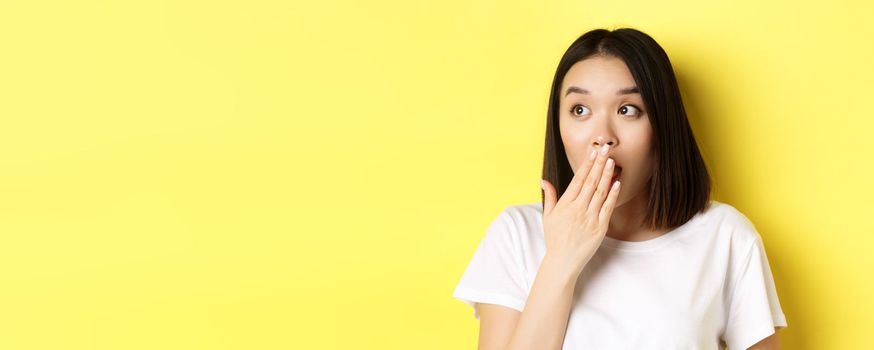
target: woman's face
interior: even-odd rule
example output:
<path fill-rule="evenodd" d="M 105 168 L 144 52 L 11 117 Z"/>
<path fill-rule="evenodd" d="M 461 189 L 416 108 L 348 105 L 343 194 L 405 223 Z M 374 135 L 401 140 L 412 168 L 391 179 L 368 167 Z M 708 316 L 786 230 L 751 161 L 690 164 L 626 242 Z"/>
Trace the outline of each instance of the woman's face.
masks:
<path fill-rule="evenodd" d="M 574 64 L 567 73 L 562 83 L 560 97 L 559 121 L 561 138 L 571 167 L 576 172 L 579 166 L 585 162 L 590 152 L 604 144 L 610 144 L 608 156 L 614 160 L 619 176 L 622 186 L 616 206 L 620 206 L 642 193 L 646 196 L 646 186 L 652 174 L 654 161 L 651 152 L 652 130 L 642 97 L 637 90 L 627 90 L 637 86 L 624 61 L 614 57 L 594 56 Z"/>

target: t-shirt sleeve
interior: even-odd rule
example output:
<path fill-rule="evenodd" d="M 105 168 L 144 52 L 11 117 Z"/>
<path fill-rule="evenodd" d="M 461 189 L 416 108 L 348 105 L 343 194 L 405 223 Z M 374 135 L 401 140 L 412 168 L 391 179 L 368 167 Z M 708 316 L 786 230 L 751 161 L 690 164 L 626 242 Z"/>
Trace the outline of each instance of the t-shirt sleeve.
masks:
<path fill-rule="evenodd" d="M 513 223 L 513 219 L 505 208 L 488 227 L 453 293 L 454 297 L 473 307 L 475 319 L 480 319 L 475 307 L 475 303 L 486 303 L 495 304 L 511 308 L 521 312 L 527 299 L 527 290 L 518 229 Z"/>
<path fill-rule="evenodd" d="M 776 328 L 783 328 L 788 325 L 777 295 L 774 281 L 761 237 L 755 230 L 755 237 L 746 252 L 745 257 L 741 262 L 737 277 L 728 301 L 728 317 L 723 338 L 730 350 L 745 350 L 774 333 Z"/>

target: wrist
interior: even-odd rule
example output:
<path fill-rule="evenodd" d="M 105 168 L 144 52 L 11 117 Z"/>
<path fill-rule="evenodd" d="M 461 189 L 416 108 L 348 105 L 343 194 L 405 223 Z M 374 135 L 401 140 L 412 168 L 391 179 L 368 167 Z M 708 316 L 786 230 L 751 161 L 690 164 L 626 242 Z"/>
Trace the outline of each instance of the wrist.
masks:
<path fill-rule="evenodd" d="M 560 284 L 561 287 L 573 287 L 582 270 L 582 266 L 576 266 L 567 259 L 563 259 L 554 255 L 546 254 L 541 263 L 539 273 L 549 276 L 548 278 Z"/>

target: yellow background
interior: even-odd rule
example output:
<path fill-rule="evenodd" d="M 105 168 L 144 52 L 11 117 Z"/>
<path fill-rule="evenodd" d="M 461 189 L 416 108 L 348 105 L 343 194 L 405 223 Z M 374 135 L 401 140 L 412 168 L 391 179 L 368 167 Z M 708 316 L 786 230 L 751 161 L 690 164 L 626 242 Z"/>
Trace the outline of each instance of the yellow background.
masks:
<path fill-rule="evenodd" d="M 665 48 L 674 64 L 694 129 L 717 184 L 715 196 L 747 214 L 763 236 L 789 326 L 781 334 L 785 349 L 856 349 L 870 343 L 874 264 L 872 104 L 874 8 L 860 1 L 787 3 L 674 1 L 550 2 L 466 1 L 0 1 L 0 349 L 474 349 L 478 326 L 469 307 L 450 296 L 489 222 L 507 205 L 540 201 L 539 185 L 548 88 L 558 60 L 571 41 L 589 29 L 632 26 L 650 34 Z"/>

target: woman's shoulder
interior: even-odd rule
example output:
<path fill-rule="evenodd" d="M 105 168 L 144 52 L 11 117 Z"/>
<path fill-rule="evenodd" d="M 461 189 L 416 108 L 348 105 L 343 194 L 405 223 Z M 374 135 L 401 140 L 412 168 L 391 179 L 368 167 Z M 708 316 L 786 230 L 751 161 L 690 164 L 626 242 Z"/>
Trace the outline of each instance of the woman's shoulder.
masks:
<path fill-rule="evenodd" d="M 542 202 L 535 202 L 531 203 L 527 203 L 509 204 L 502 210 L 506 213 L 512 216 L 528 218 L 531 217 L 542 217 Z"/>
<path fill-rule="evenodd" d="M 701 214 L 705 220 L 709 222 L 721 231 L 731 234 L 733 239 L 746 242 L 750 242 L 754 240 L 761 239 L 754 224 L 746 215 L 737 208 L 729 203 L 713 200 L 712 199 L 705 211 Z"/>
<path fill-rule="evenodd" d="M 519 203 L 506 205 L 500 214 L 505 217 L 518 227 L 529 227 L 532 225 L 541 225 L 543 212 L 542 206 L 542 202 L 535 202 L 531 203 Z"/>
<path fill-rule="evenodd" d="M 528 239 L 539 236 L 534 234 L 542 230 L 542 203 L 537 202 L 531 203 L 517 203 L 505 205 L 500 211 L 494 220 L 493 225 L 498 223 L 501 227 L 505 227 L 510 234 L 515 236 L 519 239 Z"/>

